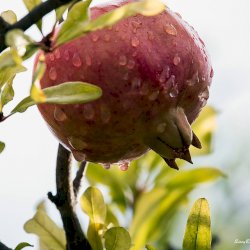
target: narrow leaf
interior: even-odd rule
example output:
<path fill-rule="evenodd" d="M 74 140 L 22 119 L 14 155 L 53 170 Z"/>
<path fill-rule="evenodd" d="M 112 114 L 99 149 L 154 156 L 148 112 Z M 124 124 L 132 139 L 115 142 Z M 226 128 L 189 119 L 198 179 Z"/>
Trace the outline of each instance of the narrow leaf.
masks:
<path fill-rule="evenodd" d="M 1 13 L 1 17 L 7 22 L 10 24 L 13 24 L 17 22 L 17 17 L 15 13 L 11 10 L 6 10 L 8 11 L 5 11 Z"/>
<path fill-rule="evenodd" d="M 19 56 L 24 56 L 27 51 L 27 47 L 35 42 L 21 30 L 19 29 L 15 29 L 10 31 L 6 34 L 6 36 L 5 40 L 7 45 L 13 48 L 17 51 Z"/>
<path fill-rule="evenodd" d="M 131 246 L 131 238 L 127 230 L 122 227 L 114 227 L 110 229 L 106 231 L 106 232 L 104 235 L 105 242 L 105 246 L 106 250 L 129 250 Z"/>
<path fill-rule="evenodd" d="M 97 188 L 93 187 L 89 187 L 84 193 L 81 199 L 80 203 L 83 210 L 89 217 L 92 224 L 93 223 L 103 224 L 105 223 L 106 215 L 106 205 L 104 201 L 102 193 Z"/>
<path fill-rule="evenodd" d="M 154 246 L 147 244 L 146 247 L 147 250 L 156 250 L 156 248 Z"/>
<path fill-rule="evenodd" d="M 62 19 L 63 15 L 68 8 L 69 8 L 72 3 L 68 3 L 70 4 L 66 4 L 60 7 L 55 10 L 56 14 L 56 21 L 60 21 Z"/>
<path fill-rule="evenodd" d="M 1 110 L 2 112 L 2 108 L 9 102 L 13 100 L 14 95 L 13 82 L 13 78 L 9 80 L 5 85 L 2 91 L 1 98 L 0 112 Z"/>
<path fill-rule="evenodd" d="M 87 0 L 83 2 L 79 2 L 75 4 L 74 5 L 69 12 L 66 20 L 63 24 L 59 32 L 57 40 L 57 43 L 60 44 L 64 43 L 78 36 L 83 32 L 81 32 L 81 28 L 89 19 L 89 5 L 91 4 L 92 0 Z M 71 28 L 74 27 L 73 29 Z"/>
<path fill-rule="evenodd" d="M 209 205 L 206 199 L 205 198 L 201 198 L 196 201 L 191 210 L 187 223 L 186 230 L 183 243 L 183 250 L 211 250 L 211 229 L 210 214 Z"/>
<path fill-rule="evenodd" d="M 25 248 L 26 247 L 33 247 L 33 245 L 28 244 L 30 243 L 23 242 L 19 244 L 18 244 L 15 249 L 16 250 L 20 250 Z"/>
<path fill-rule="evenodd" d="M 5 143 L 4 143 L 0 141 L 0 153 L 2 153 L 5 147 Z"/>
<path fill-rule="evenodd" d="M 103 250 L 103 246 L 101 238 L 99 234 L 100 231 L 103 230 L 104 225 L 102 224 L 94 223 L 90 223 L 88 228 L 87 235 L 88 240 L 92 248 L 92 250 Z"/>
<path fill-rule="evenodd" d="M 141 14 L 147 16 L 152 16 L 160 13 L 165 9 L 165 5 L 159 0 L 145 0 L 143 1 L 130 3 L 120 7 L 107 13 L 102 15 L 94 20 L 90 21 L 89 23 L 83 22 L 76 22 L 77 25 L 74 26 L 74 29 L 68 29 L 64 32 L 60 31 L 57 41 L 57 45 L 60 45 L 68 41 L 76 38 L 86 33 L 111 26 L 123 19 L 137 14 Z"/>
<path fill-rule="evenodd" d="M 63 104 L 80 104 L 85 103 L 96 100 L 97 99 L 102 95 L 102 92 L 100 88 L 94 85 L 88 83 L 78 82 L 67 82 L 59 85 L 43 89 L 46 98 L 44 102 L 42 103 Z M 29 96 L 24 99 L 13 109 L 11 113 L 22 112 L 26 111 L 27 109 L 28 108 L 36 104 L 38 104 Z"/>
<path fill-rule="evenodd" d="M 40 210 L 38 210 L 35 215 L 32 219 L 25 223 L 24 228 L 27 233 L 31 233 L 36 234 L 45 245 L 49 247 L 49 249 L 65 250 L 66 243 L 65 234 L 63 230 L 56 225 L 44 211 Z"/>
<path fill-rule="evenodd" d="M 183 171 L 179 173 L 173 177 L 166 183 L 166 187 L 172 189 L 177 188 L 181 188 L 193 185 L 197 185 L 197 184 L 205 182 L 214 180 L 219 177 L 225 177 L 225 176 L 219 169 L 213 168 L 199 168 L 197 169 L 190 170 L 186 171 Z"/>

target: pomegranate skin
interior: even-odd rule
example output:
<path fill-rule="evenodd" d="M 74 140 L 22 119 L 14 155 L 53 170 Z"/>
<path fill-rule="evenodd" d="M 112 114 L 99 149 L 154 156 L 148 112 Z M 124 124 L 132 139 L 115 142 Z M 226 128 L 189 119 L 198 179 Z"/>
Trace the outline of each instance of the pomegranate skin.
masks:
<path fill-rule="evenodd" d="M 45 54 L 46 71 L 41 81 L 41 88 L 53 86 L 70 81 L 85 81 L 102 87 L 103 94 L 101 98 L 91 103 L 76 105 L 64 105 L 42 104 L 38 105 L 39 110 L 52 131 L 62 144 L 71 150 L 76 160 L 80 161 L 85 160 L 106 164 L 127 162 L 144 154 L 147 150 L 152 149 L 161 155 L 171 167 L 176 168 L 175 158 L 181 158 L 191 162 L 191 158 L 188 149 L 191 144 L 197 147 L 201 147 L 198 139 L 191 130 L 190 126 L 206 103 L 209 95 L 209 88 L 213 75 L 213 70 L 204 44 L 195 31 L 177 14 L 168 9 L 156 16 L 150 17 L 139 15 L 125 19 L 110 28 L 96 31 L 65 44 L 50 53 Z M 92 8 L 91 12 L 92 18 L 96 17 L 131 1 L 126 1 L 119 4 Z"/>

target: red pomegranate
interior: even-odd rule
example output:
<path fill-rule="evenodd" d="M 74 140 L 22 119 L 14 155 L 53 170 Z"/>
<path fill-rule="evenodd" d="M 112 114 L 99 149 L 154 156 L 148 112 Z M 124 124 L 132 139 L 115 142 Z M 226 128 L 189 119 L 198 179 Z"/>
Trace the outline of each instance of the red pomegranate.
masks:
<path fill-rule="evenodd" d="M 47 68 L 41 82 L 41 88 L 53 86 L 70 81 L 84 81 L 100 86 L 103 91 L 103 96 L 99 99 L 90 103 L 77 105 L 64 105 L 40 104 L 38 107 L 43 117 L 55 135 L 64 146 L 71 150 L 76 160 L 81 161 L 85 160 L 104 164 L 108 168 L 111 163 L 119 163 L 122 169 L 126 169 L 129 161 L 138 157 L 151 149 L 163 157 L 170 167 L 178 168 L 175 162 L 176 157 L 190 161 L 189 146 L 201 147 L 199 140 L 192 131 L 190 126 L 206 103 L 209 96 L 209 87 L 214 73 L 203 42 L 193 28 L 188 25 L 178 14 L 167 9 L 159 15 L 148 17 L 138 15 L 124 19 L 112 27 L 90 33 L 63 45 L 52 52 L 45 55 Z M 96 17 L 131 1 L 129 0 L 118 4 L 91 8 L 92 19 Z"/>

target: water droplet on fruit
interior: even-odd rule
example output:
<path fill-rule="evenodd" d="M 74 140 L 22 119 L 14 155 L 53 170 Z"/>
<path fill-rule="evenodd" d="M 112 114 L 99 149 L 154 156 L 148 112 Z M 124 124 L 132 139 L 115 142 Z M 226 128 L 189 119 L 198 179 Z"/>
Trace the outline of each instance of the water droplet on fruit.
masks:
<path fill-rule="evenodd" d="M 99 36 L 97 34 L 93 33 L 91 37 L 93 42 L 97 42 L 99 40 Z"/>
<path fill-rule="evenodd" d="M 169 93 L 169 96 L 172 98 L 178 97 L 177 96 L 179 92 L 177 87 L 175 86 L 176 87 L 172 87 Z"/>
<path fill-rule="evenodd" d="M 131 40 L 131 45 L 134 47 L 138 47 L 140 43 L 139 39 L 137 37 L 133 37 Z"/>
<path fill-rule="evenodd" d="M 91 66 L 92 64 L 92 60 L 90 56 L 88 54 L 86 57 L 86 65 Z"/>
<path fill-rule="evenodd" d="M 196 71 L 196 73 L 192 76 L 192 80 L 194 83 L 195 84 L 200 82 L 199 75 L 198 71 Z"/>
<path fill-rule="evenodd" d="M 72 60 L 73 65 L 76 67 L 81 67 L 82 63 L 81 59 L 78 53 L 74 53 Z"/>
<path fill-rule="evenodd" d="M 122 79 L 127 81 L 129 78 L 129 74 L 130 73 L 126 72 L 123 77 L 124 78 Z"/>
<path fill-rule="evenodd" d="M 171 86 L 169 94 L 170 97 L 173 98 L 177 97 L 178 93 L 179 93 L 178 86 L 178 85 L 175 81 L 175 77 L 176 76 L 172 75 L 171 76 L 168 81 L 167 83 L 169 87 L 170 86 Z"/>
<path fill-rule="evenodd" d="M 57 73 L 55 68 L 53 67 L 52 67 L 49 72 L 49 78 L 52 80 L 56 80 L 57 78 Z"/>
<path fill-rule="evenodd" d="M 129 69 L 133 69 L 135 65 L 135 61 L 132 59 L 131 58 L 128 62 L 127 67 Z"/>
<path fill-rule="evenodd" d="M 56 58 L 56 59 L 60 59 L 61 55 L 60 51 L 58 50 L 60 49 L 56 49 L 54 53 Z"/>
<path fill-rule="evenodd" d="M 140 94 L 143 96 L 148 95 L 149 91 L 148 84 L 149 83 L 145 82 L 140 89 Z"/>
<path fill-rule="evenodd" d="M 118 163 L 119 167 L 121 171 L 127 171 L 129 167 L 129 163 L 127 162 L 121 162 L 123 163 Z"/>
<path fill-rule="evenodd" d="M 213 67 L 210 72 L 210 77 L 213 78 L 214 74 L 214 72 Z"/>
<path fill-rule="evenodd" d="M 169 77 L 169 75 L 170 69 L 167 65 L 163 70 L 159 76 L 159 81 L 160 83 L 164 83 Z"/>
<path fill-rule="evenodd" d="M 111 116 L 111 112 L 108 106 L 104 104 L 102 105 L 101 106 L 100 111 L 101 119 L 103 122 L 104 123 L 108 123 L 110 120 Z"/>
<path fill-rule="evenodd" d="M 154 35 L 152 31 L 149 31 L 148 34 L 148 38 L 150 41 L 154 40 Z"/>
<path fill-rule="evenodd" d="M 67 50 L 65 50 L 63 54 L 65 60 L 68 61 L 69 61 L 70 57 L 69 51 Z"/>
<path fill-rule="evenodd" d="M 54 117 L 56 121 L 62 122 L 66 120 L 67 118 L 67 116 L 64 111 L 57 107 L 55 107 L 54 112 Z"/>
<path fill-rule="evenodd" d="M 148 99 L 151 101 L 155 101 L 157 98 L 159 94 L 159 90 L 156 91 L 150 94 Z"/>
<path fill-rule="evenodd" d="M 56 60 L 55 59 L 55 57 L 53 53 L 49 54 L 49 59 L 52 61 Z"/>
<path fill-rule="evenodd" d="M 88 120 L 89 120 L 93 119 L 95 115 L 95 111 L 92 105 L 90 104 L 85 104 L 84 107 L 83 113 L 85 118 Z"/>
<path fill-rule="evenodd" d="M 166 127 L 166 123 L 160 123 L 157 127 L 157 132 L 162 133 L 165 131 Z"/>
<path fill-rule="evenodd" d="M 207 100 L 209 97 L 209 89 L 207 86 L 206 89 L 202 92 L 200 93 L 198 97 L 202 104 L 202 106 L 203 108 L 206 104 Z"/>
<path fill-rule="evenodd" d="M 104 40 L 107 42 L 111 41 L 110 40 L 110 35 L 109 34 L 105 34 L 104 36 Z"/>
<path fill-rule="evenodd" d="M 181 59 L 178 55 L 176 55 L 173 60 L 173 64 L 176 66 L 180 63 Z"/>
<path fill-rule="evenodd" d="M 106 164 L 102 164 L 103 168 L 107 170 L 111 168 L 111 164 L 104 163 Z"/>
<path fill-rule="evenodd" d="M 119 57 L 119 63 L 121 66 L 125 66 L 127 64 L 127 60 L 126 56 L 122 55 Z"/>
<path fill-rule="evenodd" d="M 168 23 L 168 25 L 167 23 L 164 27 L 165 32 L 170 35 L 176 36 L 177 35 L 177 31 L 175 27 L 174 26 L 174 25 Z"/>
<path fill-rule="evenodd" d="M 133 77 L 131 84 L 133 89 L 136 89 L 140 87 L 141 85 L 141 79 L 137 77 L 135 77 L 134 79 Z"/>
<path fill-rule="evenodd" d="M 72 137 L 68 137 L 68 141 L 71 147 L 75 149 L 76 150 L 82 150 L 86 148 L 88 147 L 86 146 L 88 146 L 86 142 L 82 140 L 82 139 L 75 136 L 70 136 Z"/>

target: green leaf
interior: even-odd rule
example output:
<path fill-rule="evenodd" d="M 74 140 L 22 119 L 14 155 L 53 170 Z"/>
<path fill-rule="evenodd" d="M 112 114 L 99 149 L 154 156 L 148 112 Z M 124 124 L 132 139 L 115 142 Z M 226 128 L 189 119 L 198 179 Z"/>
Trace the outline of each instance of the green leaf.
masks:
<path fill-rule="evenodd" d="M 106 214 L 106 204 L 105 204 L 103 196 L 100 190 L 94 187 L 89 187 L 84 193 L 81 198 L 80 203 L 81 206 L 83 211 L 89 216 L 91 223 L 105 224 Z"/>
<path fill-rule="evenodd" d="M 10 24 L 13 24 L 17 22 L 17 17 L 15 13 L 11 10 L 6 10 L 8 11 L 5 11 L 1 13 L 1 17 L 7 22 Z"/>
<path fill-rule="evenodd" d="M 2 153 L 5 147 L 5 143 L 4 143 L 0 141 L 0 153 Z"/>
<path fill-rule="evenodd" d="M 202 111 L 192 126 L 192 128 L 195 133 L 198 137 L 201 142 L 202 146 L 202 149 L 198 149 L 193 147 L 189 148 L 191 149 L 191 155 L 202 155 L 211 153 L 211 146 L 212 136 L 216 128 L 216 119 L 217 113 L 215 109 L 210 106 L 206 106 Z"/>
<path fill-rule="evenodd" d="M 13 78 L 11 79 L 5 84 L 1 94 L 0 111 L 1 112 L 3 107 L 8 103 L 13 100 L 14 95 L 13 82 Z"/>
<path fill-rule="evenodd" d="M 209 205 L 206 199 L 205 198 L 201 198 L 196 201 L 191 210 L 187 223 L 186 230 L 183 243 L 183 250 L 211 250 L 211 229 L 210 212 Z"/>
<path fill-rule="evenodd" d="M 92 0 L 87 0 L 83 2 L 79 2 L 75 4 L 74 5 L 69 12 L 66 20 L 63 24 L 59 32 L 57 39 L 57 45 L 64 43 L 75 38 L 79 36 L 79 32 L 82 33 L 81 31 L 82 27 L 89 19 L 89 5 L 91 4 Z"/>
<path fill-rule="evenodd" d="M 33 247 L 33 245 L 28 244 L 30 243 L 23 242 L 19 244 L 18 244 L 15 249 L 16 250 L 20 250 L 26 247 Z"/>
<path fill-rule="evenodd" d="M 41 1 L 43 0 L 23 0 L 23 4 L 24 3 L 26 7 L 29 12 L 34 8 L 43 2 Z M 42 20 L 38 21 L 36 25 L 37 25 L 38 28 L 41 32 L 42 28 Z"/>
<path fill-rule="evenodd" d="M 24 228 L 27 233 L 31 233 L 36 234 L 45 245 L 50 249 L 65 250 L 66 242 L 65 234 L 63 230 L 56 225 L 44 211 L 40 210 L 38 210 L 33 218 L 25 223 Z"/>
<path fill-rule="evenodd" d="M 156 248 L 154 246 L 147 244 L 146 247 L 147 250 L 156 250 Z"/>
<path fill-rule="evenodd" d="M 56 44 L 57 46 L 62 44 L 68 41 L 76 38 L 86 33 L 111 26 L 123 19 L 137 14 L 141 14 L 147 16 L 152 16 L 160 13 L 165 9 L 165 5 L 159 0 L 145 0 L 143 1 L 130 3 L 120 7 L 107 13 L 102 15 L 94 20 L 87 23 L 85 22 L 79 22 L 77 19 L 74 25 L 74 29 L 71 28 L 73 23 L 72 21 L 68 24 L 69 28 L 59 32 L 58 38 Z"/>
<path fill-rule="evenodd" d="M 111 209 L 110 206 L 106 206 L 107 213 L 106 216 L 105 224 L 108 225 L 112 224 L 112 225 L 117 227 L 119 226 L 119 222 L 117 218 Z"/>
<path fill-rule="evenodd" d="M 207 168 L 203 167 L 205 168 L 201 168 L 185 171 L 183 171 L 179 173 L 170 179 L 164 186 L 170 189 L 180 188 L 184 188 L 188 186 L 196 185 L 200 183 L 211 181 L 216 179 L 219 177 L 225 177 L 225 176 L 219 169 L 213 168 Z"/>
<path fill-rule="evenodd" d="M 151 238 L 154 235 L 155 231 L 159 229 L 159 226 L 164 219 L 165 218 L 171 218 L 172 213 L 176 211 L 179 207 L 186 199 L 187 195 L 192 189 L 192 186 L 187 188 L 174 190 L 170 192 L 163 188 L 155 188 L 149 192 L 142 194 L 140 198 L 136 204 L 135 212 L 131 226 L 129 231 L 134 245 L 133 250 L 141 250 Z"/>
<path fill-rule="evenodd" d="M 104 226 L 103 224 L 94 223 L 90 223 L 88 229 L 87 234 L 87 238 L 92 248 L 92 250 L 103 250 L 103 246 L 101 238 L 99 234 L 100 231 L 103 230 Z"/>
<path fill-rule="evenodd" d="M 63 15 L 68 8 L 69 8 L 72 3 L 68 3 L 70 4 L 66 4 L 60 7 L 55 10 L 56 14 L 56 21 L 60 21 L 62 19 Z"/>
<path fill-rule="evenodd" d="M 39 57 L 35 72 L 33 76 L 31 89 L 30 90 L 30 97 L 37 103 L 41 103 L 45 101 L 46 99 L 45 93 L 43 91 L 40 86 L 40 81 L 44 74 L 46 70 L 45 58 L 43 54 L 42 53 Z"/>
<path fill-rule="evenodd" d="M 127 230 L 126 230 L 122 227 L 113 227 L 106 231 L 106 232 L 104 235 L 105 242 L 105 246 L 106 250 L 129 250 L 131 246 L 131 238 Z"/>
<path fill-rule="evenodd" d="M 59 85 L 43 89 L 43 93 L 44 93 L 46 98 L 44 102 L 41 103 L 62 104 L 80 104 L 85 103 L 96 100 L 97 99 L 102 95 L 102 92 L 100 88 L 94 85 L 88 83 L 78 82 L 67 82 Z M 36 104 L 38 104 L 29 96 L 24 99 L 13 109 L 11 113 L 13 114 L 17 112 L 23 112 L 27 110 L 27 108 L 28 108 Z"/>
<path fill-rule="evenodd" d="M 35 42 L 21 30 L 19 29 L 15 29 L 10 31 L 6 34 L 6 36 L 5 41 L 7 45 L 13 48 L 17 51 L 19 56 L 24 56 L 27 51 L 28 44 L 29 46 Z"/>

